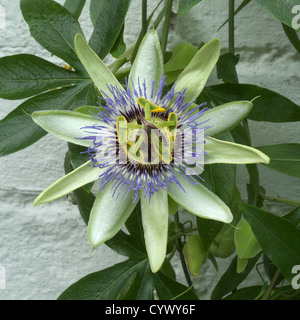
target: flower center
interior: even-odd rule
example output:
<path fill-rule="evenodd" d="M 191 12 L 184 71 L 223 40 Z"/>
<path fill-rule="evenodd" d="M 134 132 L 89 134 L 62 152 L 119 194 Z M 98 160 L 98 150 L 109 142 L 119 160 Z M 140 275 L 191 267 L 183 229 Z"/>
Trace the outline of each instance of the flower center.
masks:
<path fill-rule="evenodd" d="M 157 165 L 162 163 L 167 164 L 172 163 L 176 133 L 178 122 L 178 116 L 174 113 L 170 113 L 167 120 L 156 116 L 154 114 L 166 112 L 166 110 L 141 97 L 137 99 L 137 103 L 144 109 L 144 115 L 140 115 L 129 123 L 124 116 L 118 116 L 116 123 L 118 142 L 122 147 L 120 149 L 123 154 L 122 156 L 126 156 L 131 162 L 147 165 Z"/>

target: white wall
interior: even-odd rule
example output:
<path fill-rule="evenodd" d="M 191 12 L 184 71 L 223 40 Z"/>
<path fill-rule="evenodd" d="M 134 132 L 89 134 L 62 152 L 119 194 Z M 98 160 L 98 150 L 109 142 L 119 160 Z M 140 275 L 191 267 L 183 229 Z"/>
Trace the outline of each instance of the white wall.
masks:
<path fill-rule="evenodd" d="M 0 158 L 0 263 L 6 270 L 6 290 L 0 290 L 0 299 L 55 299 L 69 285 L 85 275 L 124 260 L 104 245 L 96 249 L 91 256 L 91 249 L 86 238 L 86 228 L 75 206 L 65 197 L 37 208 L 33 207 L 32 202 L 38 193 L 64 174 L 62 166 L 66 148 L 65 143 L 48 135 L 29 148 L 6 157 Z M 300 55 L 290 45 L 283 32 L 280 24 L 251 2 L 236 18 L 236 52 L 242 55 L 238 68 L 240 82 L 260 85 L 279 92 L 299 104 L 300 99 L 299 80 Z M 225 26 L 219 33 L 217 28 L 226 20 L 227 10 L 227 0 L 204 0 L 186 15 L 180 18 L 173 17 L 170 35 L 170 48 L 184 40 L 197 45 L 201 42 L 217 37 L 221 40 L 223 51 L 227 49 L 227 30 Z M 0 4 L 6 8 L 6 30 L 0 30 L 0 57 L 21 53 L 30 53 L 38 55 L 62 65 L 64 63 L 52 57 L 31 38 L 27 25 L 24 21 L 19 8 L 19 1 L 0 0 Z M 299 123 L 279 124 L 257 123 L 249 121 L 254 145 L 293 142 L 299 142 L 300 130 Z M 267 189 L 269 195 L 294 198 L 299 200 L 300 188 L 299 179 L 289 177 L 269 170 L 260 166 L 261 182 Z M 208 298 L 211 289 L 230 260 L 220 261 L 221 266 L 218 275 L 208 261 L 203 268 L 204 272 L 197 281 L 202 297 Z M 127 44 L 134 40 L 140 29 L 140 0 L 132 0 L 126 24 L 126 39 Z M 1 100 L 0 120 L 21 103 L 19 101 L 12 101 Z M 88 7 L 86 7 L 80 21 L 87 36 L 92 32 L 88 16 Z M 240 168 L 239 185 L 245 198 L 245 183 L 247 179 L 244 168 Z M 216 83 L 216 77 L 214 73 L 208 83 Z M 280 211 L 286 208 L 273 206 L 272 210 Z M 180 266 L 175 261 L 175 269 L 181 271 Z M 257 277 L 254 271 L 252 278 L 255 282 Z M 150 1 L 153 8 L 156 1 Z"/>

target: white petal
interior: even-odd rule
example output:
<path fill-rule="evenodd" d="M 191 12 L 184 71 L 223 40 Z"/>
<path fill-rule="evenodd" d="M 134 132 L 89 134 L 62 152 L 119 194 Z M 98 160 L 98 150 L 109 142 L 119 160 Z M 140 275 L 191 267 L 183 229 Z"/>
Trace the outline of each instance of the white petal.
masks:
<path fill-rule="evenodd" d="M 93 162 L 89 161 L 84 164 L 54 183 L 49 187 L 45 190 L 35 199 L 34 204 L 36 206 L 52 201 L 77 189 L 85 185 L 98 179 L 101 174 L 102 174 L 104 169 L 101 169 L 97 167 L 93 167 Z"/>
<path fill-rule="evenodd" d="M 165 259 L 167 246 L 168 232 L 168 195 L 166 191 L 160 189 L 151 196 L 150 204 L 148 197 L 141 199 L 142 220 L 144 232 L 145 242 L 150 264 L 151 269 L 154 273 L 158 271 L 162 265 Z"/>
<path fill-rule="evenodd" d="M 157 87 L 162 76 L 163 72 L 163 60 L 159 41 L 156 30 L 150 30 L 146 34 L 141 43 L 129 75 L 128 87 L 132 90 L 132 86 L 131 79 L 133 82 L 136 90 L 138 90 L 138 81 L 140 81 L 141 88 L 144 80 L 146 81 L 147 96 L 148 100 L 151 96 L 152 85 L 152 81 L 157 80 L 156 87 Z"/>
<path fill-rule="evenodd" d="M 173 198 L 174 201 L 190 212 L 200 217 L 220 221 L 226 223 L 230 223 L 232 220 L 232 214 L 228 206 L 217 196 L 212 192 L 205 187 L 200 183 L 194 185 L 185 178 L 179 174 L 176 174 L 176 177 L 183 188 L 184 192 L 176 183 L 172 183 L 170 187 L 172 191 L 168 191 L 169 196 Z"/>
<path fill-rule="evenodd" d="M 113 183 L 108 183 L 104 188 L 104 190 L 98 192 L 94 205 L 92 209 L 89 221 L 88 228 L 88 239 L 91 245 L 95 247 L 100 245 L 114 236 L 120 229 L 134 209 L 138 202 L 138 199 L 133 203 L 132 197 L 134 192 L 130 192 L 125 199 L 122 192 L 117 199 L 117 191 L 114 197 L 111 188 Z"/>
<path fill-rule="evenodd" d="M 209 164 L 216 163 L 244 164 L 259 163 L 263 163 L 267 164 L 270 162 L 270 158 L 260 151 L 254 148 L 247 146 L 226 141 L 220 140 L 210 137 L 206 137 L 205 140 L 206 142 L 204 148 L 208 155 L 206 158 L 205 163 Z"/>
<path fill-rule="evenodd" d="M 92 135 L 85 131 L 90 129 L 82 129 L 82 128 L 95 125 L 102 125 L 107 126 L 100 120 L 96 119 L 91 116 L 83 114 L 78 112 L 68 111 L 41 111 L 32 113 L 32 119 L 40 126 L 45 130 L 50 133 L 61 139 L 75 144 L 84 146 L 88 147 L 93 145 L 93 141 L 89 139 L 87 140 L 81 139 Z"/>

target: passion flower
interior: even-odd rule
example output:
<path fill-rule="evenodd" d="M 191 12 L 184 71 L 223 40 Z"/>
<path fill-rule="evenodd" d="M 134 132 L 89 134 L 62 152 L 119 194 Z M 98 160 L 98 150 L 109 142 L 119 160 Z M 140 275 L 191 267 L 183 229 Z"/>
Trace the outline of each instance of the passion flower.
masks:
<path fill-rule="evenodd" d="M 154 273 L 159 270 L 165 259 L 168 233 L 168 196 L 194 215 L 227 223 L 232 222 L 232 215 L 229 208 L 213 193 L 195 179 L 204 166 L 214 163 L 234 163 L 239 164 L 263 162 L 268 164 L 269 158 L 256 149 L 226 141 L 219 140 L 212 137 L 230 130 L 242 121 L 251 110 L 252 104 L 247 101 L 232 102 L 209 110 L 193 103 L 202 90 L 219 57 L 221 45 L 217 39 L 212 40 L 202 47 L 177 79 L 176 83 L 168 93 L 164 94 L 163 60 L 156 31 L 152 30 L 145 35 L 131 69 L 126 87 L 122 86 L 102 61 L 88 45 L 81 35 L 75 37 L 75 46 L 77 54 L 101 95 L 104 106 L 98 108 L 98 112 L 90 115 L 75 111 L 55 111 L 33 112 L 32 119 L 47 131 L 64 140 L 86 147 L 91 160 L 54 183 L 37 197 L 34 204 L 39 205 L 56 199 L 88 183 L 99 180 L 98 193 L 90 216 L 88 228 L 88 239 L 93 248 L 115 236 L 140 200 L 145 241 L 151 269 Z M 197 130 L 203 135 L 194 135 Z"/>

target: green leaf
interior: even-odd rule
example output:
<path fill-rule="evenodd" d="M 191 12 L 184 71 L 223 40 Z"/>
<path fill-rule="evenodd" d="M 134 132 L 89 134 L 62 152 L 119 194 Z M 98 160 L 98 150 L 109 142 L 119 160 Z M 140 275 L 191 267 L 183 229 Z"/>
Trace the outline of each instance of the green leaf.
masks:
<path fill-rule="evenodd" d="M 144 238 L 141 213 L 141 208 L 140 204 L 137 204 L 137 205 L 130 216 L 125 223 L 126 228 L 135 242 L 137 247 L 142 251 L 145 251 L 145 242 Z M 140 249 L 142 248 L 144 248 L 144 249 Z"/>
<path fill-rule="evenodd" d="M 95 201 L 95 197 L 91 192 L 87 192 L 84 188 L 80 188 L 73 191 L 73 195 L 79 210 L 81 216 L 86 225 L 88 223 L 91 211 Z"/>
<path fill-rule="evenodd" d="M 178 205 L 169 195 L 168 198 L 168 202 L 169 214 L 171 215 L 175 215 L 178 211 L 179 206 Z"/>
<path fill-rule="evenodd" d="M 146 93 L 148 97 L 151 97 L 152 86 L 152 82 L 156 80 L 155 90 L 157 89 L 161 78 L 163 74 L 163 59 L 161 51 L 160 44 L 156 30 L 151 30 L 146 33 L 140 45 L 135 59 L 130 72 L 129 77 L 128 85 L 133 93 L 133 85 L 137 91 L 139 87 L 139 82 L 141 85 L 145 81 L 147 90 Z"/>
<path fill-rule="evenodd" d="M 179 16 L 183 16 L 185 14 L 194 6 L 200 2 L 202 1 L 200 0 L 179 0 L 178 5 L 178 12 L 177 12 Z"/>
<path fill-rule="evenodd" d="M 292 143 L 288 144 L 284 144 L 261 146 L 256 148 L 260 150 L 269 156 L 271 160 L 267 166 L 268 168 L 291 176 L 300 178 L 300 144 Z"/>
<path fill-rule="evenodd" d="M 217 195 L 223 201 L 229 206 L 231 206 L 235 190 L 236 170 L 236 165 L 226 164 L 213 164 L 211 165 L 205 166 L 205 171 L 201 175 L 204 181 L 201 183 L 204 185 Z"/>
<path fill-rule="evenodd" d="M 134 209 L 137 204 L 138 200 L 133 203 L 133 191 L 129 192 L 125 200 L 123 194 L 118 195 L 113 193 L 113 183 L 111 182 L 105 185 L 104 189 L 98 192 L 95 203 L 92 210 L 88 226 L 88 240 L 92 247 L 96 247 L 102 244 L 106 241 L 110 239 L 119 231 Z"/>
<path fill-rule="evenodd" d="M 239 124 L 243 120 L 247 117 L 250 112 L 252 108 L 252 103 L 247 101 L 237 101 L 233 102 L 230 102 L 220 106 L 211 109 L 205 112 L 197 121 L 198 123 L 202 123 L 210 127 L 205 130 L 205 135 L 214 136 L 219 135 L 231 130 Z"/>
<path fill-rule="evenodd" d="M 236 188 L 236 166 L 229 164 L 214 164 L 206 166 L 205 165 L 205 169 L 201 176 L 204 179 L 201 183 L 210 190 L 218 196 L 224 203 L 230 207 L 235 220 L 237 219 L 236 215 L 237 215 L 235 206 L 239 201 L 239 194 Z M 201 238 L 203 244 L 206 251 L 208 251 L 213 241 L 222 228 L 223 223 L 216 221 L 206 219 L 198 218 L 197 216 L 197 222 L 198 232 Z"/>
<path fill-rule="evenodd" d="M 85 80 L 76 73 L 59 67 L 43 59 L 33 55 L 27 54 L 21 54 L 17 55 L 0 58 L 0 97 L 4 99 L 9 99 L 14 100 L 23 99 L 43 92 L 55 88 L 67 86 Z"/>
<path fill-rule="evenodd" d="M 222 55 L 221 55 L 217 63 L 217 73 L 218 79 L 220 79 L 224 81 L 222 82 L 229 83 L 237 83 L 238 81 L 236 70 L 236 66 L 239 60 L 239 55 L 235 55 L 231 53 L 226 53 Z"/>
<path fill-rule="evenodd" d="M 117 300 L 120 296 L 123 290 L 122 290 L 128 283 L 132 283 L 132 278 L 137 276 L 140 270 L 145 270 L 149 262 L 145 259 L 143 260 L 129 260 L 122 262 L 103 270 L 87 275 L 69 287 L 58 297 L 58 300 Z"/>
<path fill-rule="evenodd" d="M 206 143 L 204 148 L 208 155 L 206 157 L 206 164 L 221 163 L 242 164 L 257 163 L 269 163 L 269 158 L 265 154 L 258 150 L 254 148 L 226 141 L 220 140 L 210 137 L 205 138 Z"/>
<path fill-rule="evenodd" d="M 120 255 L 126 256 L 130 258 L 134 259 L 140 256 L 147 258 L 147 255 L 145 251 L 145 248 L 140 248 L 139 245 L 134 239 L 130 234 L 130 236 L 126 233 L 124 231 L 120 230 L 114 237 L 106 241 L 105 244 L 110 248 Z"/>
<path fill-rule="evenodd" d="M 83 188 L 80 188 L 73 191 L 73 196 L 75 201 L 77 205 L 81 216 L 85 223 L 88 224 L 88 222 L 91 210 L 95 200 L 95 196 L 89 191 L 87 191 Z M 71 163 L 70 151 L 69 150 L 66 154 L 65 161 L 64 160 L 65 173 L 67 174 L 73 171 L 74 169 Z"/>
<path fill-rule="evenodd" d="M 123 91 L 123 87 L 118 81 L 112 73 L 98 56 L 88 45 L 84 38 L 81 34 L 77 34 L 75 38 L 75 46 L 77 54 L 80 60 L 93 81 L 96 87 L 99 91 L 101 90 L 110 97 L 113 98 L 113 96 L 107 87 L 107 85 L 112 85 L 119 89 L 119 90 Z"/>
<path fill-rule="evenodd" d="M 84 6 L 86 2 L 86 0 L 66 0 L 64 4 L 64 8 L 65 8 L 77 19 L 79 18 L 82 12 Z"/>
<path fill-rule="evenodd" d="M 231 84 L 223 84 L 211 86 L 205 88 L 205 95 L 215 103 L 218 105 L 233 101 L 242 100 L 248 100 L 253 102 L 253 107 L 251 112 L 248 117 L 249 119 L 257 121 L 274 122 L 287 122 L 300 121 L 300 107 L 290 100 L 277 93 L 267 89 L 253 85 L 247 84 Z"/>
<path fill-rule="evenodd" d="M 87 148 L 77 145 L 70 143 L 68 143 L 68 147 L 70 155 L 70 162 L 73 168 L 75 169 L 79 167 L 85 163 L 90 159 L 90 157 L 86 151 L 87 151 Z"/>
<path fill-rule="evenodd" d="M 136 258 L 140 256 L 145 256 L 143 257 L 147 258 L 147 255 L 145 251 L 145 248 L 142 249 L 138 247 L 138 245 L 132 236 L 125 233 L 124 231 L 120 230 L 114 237 L 106 241 L 105 244 L 110 248 L 120 255 L 126 256 L 130 258 Z"/>
<path fill-rule="evenodd" d="M 287 280 L 291 281 L 294 275 L 291 273 L 292 267 L 300 263 L 300 230 L 290 222 L 285 219 L 268 212 L 249 205 L 244 205 L 240 208 L 251 227 L 264 252 L 268 257 L 282 272 Z"/>
<path fill-rule="evenodd" d="M 298 36 L 298 34 L 294 29 L 290 27 L 285 24 L 282 24 L 282 26 L 286 35 L 296 50 L 300 53 L 300 40 Z"/>
<path fill-rule="evenodd" d="M 195 55 L 191 61 L 188 65 L 182 72 L 177 79 L 175 88 L 175 92 L 179 91 L 181 92 L 187 89 L 185 95 L 185 102 L 191 102 L 199 96 L 203 89 L 207 81 L 219 58 L 220 52 L 220 41 L 217 39 L 213 39 L 204 45 Z"/>
<path fill-rule="evenodd" d="M 125 28 L 124 24 L 110 52 L 113 57 L 116 58 L 116 59 L 121 57 L 126 50 L 126 45 L 124 42 L 124 37 L 123 39 L 124 33 L 124 26 Z"/>
<path fill-rule="evenodd" d="M 85 147 L 70 143 L 68 143 L 68 147 L 69 151 L 68 150 L 70 161 L 70 163 L 73 169 L 76 169 L 87 162 L 90 158 L 89 154 L 87 152 L 87 148 Z M 91 183 L 84 186 L 83 185 L 83 190 L 84 190 L 89 193 L 90 193 L 93 186 L 93 183 Z M 65 172 L 68 173 L 70 172 Z"/>
<path fill-rule="evenodd" d="M 300 229 L 300 207 L 297 208 L 290 212 L 286 215 L 283 217 L 292 223 L 299 229 Z"/>
<path fill-rule="evenodd" d="M 262 286 L 261 286 L 257 285 L 259 286 L 254 286 L 242 288 L 225 297 L 224 300 L 236 300 L 234 301 L 241 300 L 255 300 L 256 297 L 260 294 L 262 290 Z"/>
<path fill-rule="evenodd" d="M 234 239 L 235 245 L 237 252 L 238 258 L 243 259 L 249 259 L 254 257 L 262 250 L 261 247 L 254 234 L 251 227 L 245 219 L 242 219 L 238 224 L 236 230 L 235 229 Z"/>
<path fill-rule="evenodd" d="M 205 251 L 208 251 L 212 244 L 214 239 L 215 239 L 224 224 L 222 222 L 201 218 L 197 217 L 197 223 L 198 233 L 201 238 Z"/>
<path fill-rule="evenodd" d="M 300 4 L 298 0 L 253 0 L 259 5 L 278 20 L 292 27 L 293 21 L 297 12 L 294 12 L 293 8 Z"/>
<path fill-rule="evenodd" d="M 151 197 L 150 204 L 147 196 L 144 200 L 142 193 L 141 196 L 141 202 L 142 220 L 144 232 L 145 242 L 150 264 L 152 272 L 155 273 L 160 269 L 165 259 L 167 246 L 168 232 L 168 195 L 166 191 L 160 189 L 154 193 Z"/>
<path fill-rule="evenodd" d="M 180 283 L 175 281 L 162 273 L 163 272 L 158 272 L 155 276 L 154 285 L 158 296 L 160 300 L 198 300 L 197 296 L 192 289 L 185 286 Z"/>
<path fill-rule="evenodd" d="M 95 5 L 97 6 L 97 10 L 98 16 L 96 19 L 93 13 L 94 28 L 93 32 L 89 41 L 89 45 L 96 53 L 103 60 L 111 50 L 119 35 L 123 26 L 126 15 L 130 4 L 130 0 L 117 0 L 113 1 L 109 0 L 101 0 L 103 1 L 92 2 L 90 7 L 95 9 Z"/>
<path fill-rule="evenodd" d="M 177 184 L 173 183 L 170 190 L 168 190 L 169 196 L 176 202 L 188 211 L 197 216 L 204 218 L 211 219 L 219 221 L 226 223 L 230 223 L 232 220 L 232 215 L 229 208 L 225 204 L 220 198 L 206 188 L 200 183 L 194 185 L 184 177 L 178 174 L 175 174 L 176 178 L 182 187 L 181 189 Z"/>
<path fill-rule="evenodd" d="M 272 262 L 264 253 L 263 256 L 263 260 L 264 270 L 269 279 L 270 283 L 271 282 L 275 275 L 278 270 L 278 269 Z M 277 275 L 277 278 L 274 284 L 274 286 L 276 286 L 281 282 L 283 281 L 284 277 L 280 271 L 280 275 Z"/>
<path fill-rule="evenodd" d="M 188 237 L 187 241 L 184 246 L 183 251 L 187 264 L 187 265 L 192 276 L 195 277 L 199 276 L 201 269 L 202 264 L 206 261 L 207 257 L 207 253 L 204 248 L 201 239 L 199 235 L 195 234 Z"/>
<path fill-rule="evenodd" d="M 240 273 L 244 271 L 248 263 L 248 259 L 246 258 L 242 258 L 244 259 L 237 257 L 237 273 Z"/>
<path fill-rule="evenodd" d="M 260 254 L 255 257 L 249 260 L 244 272 L 240 273 L 237 273 L 237 257 L 234 258 L 226 271 L 222 276 L 213 291 L 211 297 L 212 300 L 219 300 L 223 298 L 224 296 L 237 289 L 237 288 L 247 277 L 250 272 L 256 264 L 260 256 Z"/>
<path fill-rule="evenodd" d="M 89 160 L 88 162 L 66 175 L 54 183 L 46 189 L 35 199 L 34 204 L 36 206 L 52 201 L 77 189 L 85 185 L 98 179 L 105 169 L 101 169 L 98 167 L 93 167 L 93 163 Z"/>
<path fill-rule="evenodd" d="M 60 139 L 79 145 L 88 147 L 94 144 L 91 139 L 83 139 L 92 135 L 86 132 L 92 129 L 88 129 L 84 130 L 83 128 L 99 124 L 100 125 L 104 125 L 101 121 L 92 117 L 78 112 L 70 111 L 40 111 L 32 113 L 32 119 L 40 126 L 45 130 L 50 133 L 54 135 Z"/>
<path fill-rule="evenodd" d="M 176 273 L 171 264 L 169 260 L 166 259 L 164 262 L 163 266 L 161 268 L 161 272 L 165 275 L 174 280 L 176 280 Z"/>
<path fill-rule="evenodd" d="M 29 26 L 31 34 L 37 42 L 50 52 L 59 57 L 65 61 L 77 70 L 84 71 L 74 49 L 74 38 L 77 33 L 83 34 L 80 26 L 76 18 L 66 9 L 55 1 L 49 0 L 21 0 L 21 8 L 24 18 Z"/>
<path fill-rule="evenodd" d="M 149 300 L 153 299 L 153 288 L 155 287 L 158 297 L 163 300 L 179 299 L 180 300 L 196 300 L 198 299 L 192 290 L 159 272 L 155 274 L 151 273 L 147 259 L 130 259 L 103 270 L 87 275 L 66 289 L 58 298 L 58 300 L 145 300 Z"/>
<path fill-rule="evenodd" d="M 107 246 L 119 254 L 125 256 L 133 258 L 133 259 L 139 256 L 142 256 L 147 259 L 147 255 L 145 245 L 141 214 L 141 207 L 140 203 L 138 203 L 125 223 L 126 228 L 129 233 L 128 234 L 121 230 L 111 239 L 105 242 Z"/>
<path fill-rule="evenodd" d="M 196 47 L 190 43 L 186 42 L 182 42 L 174 47 L 171 58 L 170 59 L 164 66 L 164 72 L 167 73 L 172 71 L 176 71 L 183 70 L 190 62 L 198 51 Z"/>
<path fill-rule="evenodd" d="M 234 240 L 234 230 L 233 226 L 228 224 L 224 224 L 221 229 L 220 231 L 214 239 L 209 251 L 213 256 L 221 258 L 227 258 L 234 253 L 235 249 Z"/>
<path fill-rule="evenodd" d="M 90 82 L 83 82 L 81 85 L 54 90 L 39 95 L 27 100 L 0 121 L 0 156 L 4 156 L 15 152 L 30 146 L 41 138 L 47 133 L 32 120 L 31 115 L 34 111 L 43 110 L 65 110 L 81 104 L 86 98 L 86 94 L 90 89 Z"/>
<path fill-rule="evenodd" d="M 147 260 L 147 264 L 146 262 L 143 267 L 138 268 L 136 274 L 135 278 L 132 284 L 129 289 L 123 297 L 120 298 L 123 300 L 153 300 L 153 294 L 154 278 L 153 274 L 150 269 L 150 267 Z"/>

